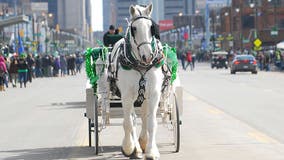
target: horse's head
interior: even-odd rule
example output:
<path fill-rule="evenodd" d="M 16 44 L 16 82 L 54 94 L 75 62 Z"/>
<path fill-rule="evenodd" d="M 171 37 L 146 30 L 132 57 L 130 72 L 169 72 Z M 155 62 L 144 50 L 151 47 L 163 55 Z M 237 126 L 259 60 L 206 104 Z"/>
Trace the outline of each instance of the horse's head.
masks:
<path fill-rule="evenodd" d="M 151 18 L 152 8 L 152 4 L 151 4 L 147 6 L 141 6 L 137 5 L 135 6 L 131 5 L 129 9 L 131 20 L 129 28 L 129 39 L 131 46 L 132 50 L 135 54 L 135 55 L 142 63 L 147 64 L 151 64 L 154 58 L 157 51 L 157 46 L 155 36 L 156 32 L 156 28 L 155 23 Z"/>

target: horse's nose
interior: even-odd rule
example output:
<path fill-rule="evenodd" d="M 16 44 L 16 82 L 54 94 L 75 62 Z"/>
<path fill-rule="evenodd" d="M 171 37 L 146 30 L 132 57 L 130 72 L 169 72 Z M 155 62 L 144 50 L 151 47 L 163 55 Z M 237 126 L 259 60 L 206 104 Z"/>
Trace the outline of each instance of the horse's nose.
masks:
<path fill-rule="evenodd" d="M 147 59 L 145 55 L 143 55 L 142 58 L 143 61 L 146 62 L 147 62 Z"/>

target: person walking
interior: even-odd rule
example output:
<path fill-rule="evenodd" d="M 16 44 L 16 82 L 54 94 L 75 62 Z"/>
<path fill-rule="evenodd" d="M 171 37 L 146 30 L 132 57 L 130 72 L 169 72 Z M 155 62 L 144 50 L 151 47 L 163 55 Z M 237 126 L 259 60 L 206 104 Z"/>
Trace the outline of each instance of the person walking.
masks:
<path fill-rule="evenodd" d="M 187 64 L 185 68 L 185 71 L 190 64 L 191 71 L 192 69 L 193 71 L 192 62 L 192 55 L 190 51 L 188 50 L 186 55 L 187 57 Z"/>
<path fill-rule="evenodd" d="M 16 87 L 18 76 L 18 61 L 16 57 L 14 56 L 12 59 L 12 61 L 10 65 L 9 71 L 10 75 L 10 80 L 12 84 L 13 87 Z"/>
<path fill-rule="evenodd" d="M 192 70 L 194 70 L 195 66 L 196 56 L 194 53 L 192 56 Z"/>
<path fill-rule="evenodd" d="M 6 87 L 7 89 L 9 85 L 8 85 L 10 77 L 9 73 L 8 73 L 10 65 L 10 59 L 8 59 L 4 56 L 3 55 L 4 59 L 4 60 L 6 67 L 7 72 L 4 74 L 4 84 Z"/>
<path fill-rule="evenodd" d="M 59 75 L 59 71 L 61 67 L 60 65 L 60 61 L 59 57 L 55 57 L 54 61 L 53 62 L 53 75 L 54 77 L 58 77 Z"/>
<path fill-rule="evenodd" d="M 184 48 L 181 52 L 181 56 L 180 57 L 182 65 L 183 70 L 186 70 L 186 65 L 185 67 L 186 63 L 185 65 L 186 57 L 186 51 Z"/>
<path fill-rule="evenodd" d="M 76 56 L 76 61 L 75 59 L 76 65 L 76 73 L 81 73 L 81 69 L 83 61 L 83 57 L 81 55 L 77 55 L 79 56 Z"/>
<path fill-rule="evenodd" d="M 35 62 L 35 61 L 32 55 L 30 54 L 29 53 L 26 59 L 26 60 L 28 64 L 28 69 L 27 78 L 30 83 L 32 82 L 32 78 L 36 77 L 34 76 L 34 72 L 35 68 L 34 70 Z"/>
<path fill-rule="evenodd" d="M 67 63 L 66 56 L 65 55 L 61 55 L 60 58 L 60 64 L 61 70 L 60 68 L 61 72 L 61 77 L 66 75 L 67 73 Z"/>
<path fill-rule="evenodd" d="M 38 77 L 43 77 L 42 68 L 42 59 L 40 55 L 38 55 L 35 60 L 35 76 Z"/>
<path fill-rule="evenodd" d="M 7 69 L 4 57 L 1 55 L 0 56 L 0 91 L 5 91 L 4 84 L 5 74 L 8 72 Z"/>
<path fill-rule="evenodd" d="M 18 65 L 18 74 L 20 86 L 20 88 L 22 88 L 22 84 L 24 84 L 25 89 L 26 87 L 27 78 L 28 70 L 28 65 L 26 60 L 26 56 L 25 54 L 21 54 L 20 57 Z"/>

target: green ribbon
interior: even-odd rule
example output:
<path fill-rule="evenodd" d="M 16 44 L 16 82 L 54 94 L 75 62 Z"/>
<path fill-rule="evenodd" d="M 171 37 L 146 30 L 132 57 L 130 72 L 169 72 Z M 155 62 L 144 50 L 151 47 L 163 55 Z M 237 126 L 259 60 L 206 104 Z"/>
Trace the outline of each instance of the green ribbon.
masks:
<path fill-rule="evenodd" d="M 87 76 L 90 80 L 90 84 L 91 84 L 94 90 L 94 94 L 98 93 L 97 92 L 97 82 L 99 78 L 98 74 L 96 72 L 96 62 L 100 57 L 105 63 L 107 54 L 108 51 L 108 48 L 104 47 L 98 48 L 87 48 L 87 49 L 85 53 L 86 61 L 85 66 L 86 64 L 86 72 Z"/>
<path fill-rule="evenodd" d="M 176 50 L 174 47 L 170 47 L 168 44 L 164 44 L 163 47 L 163 52 L 166 59 L 167 64 L 171 69 L 172 74 L 171 77 L 171 84 L 173 83 L 176 78 L 177 70 L 178 66 L 178 62 Z"/>

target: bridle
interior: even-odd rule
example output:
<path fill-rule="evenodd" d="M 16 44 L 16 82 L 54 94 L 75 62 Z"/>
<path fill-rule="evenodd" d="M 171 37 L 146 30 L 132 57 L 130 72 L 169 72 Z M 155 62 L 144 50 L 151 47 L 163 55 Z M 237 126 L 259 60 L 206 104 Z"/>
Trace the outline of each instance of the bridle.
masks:
<path fill-rule="evenodd" d="M 157 52 L 157 44 L 158 30 L 157 25 L 150 17 L 144 16 L 139 16 L 135 18 L 130 22 L 130 24 L 129 28 L 130 32 L 128 31 L 127 37 L 126 38 L 129 44 L 130 40 L 130 37 L 132 37 L 135 44 L 141 60 L 145 61 L 147 59 L 143 56 L 141 56 L 140 51 L 140 47 L 144 45 L 151 45 L 152 50 L 151 54 L 151 58 L 152 60 L 154 59 Z M 133 28 L 133 23 L 140 19 L 145 19 L 150 20 L 152 24 L 150 28 L 152 39 L 151 37 L 151 42 L 147 41 L 141 42 L 142 43 L 137 43 L 135 35 L 136 28 L 134 26 Z"/>

